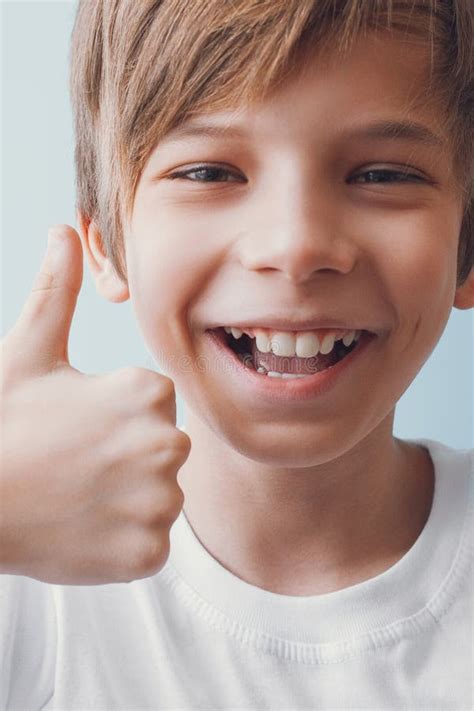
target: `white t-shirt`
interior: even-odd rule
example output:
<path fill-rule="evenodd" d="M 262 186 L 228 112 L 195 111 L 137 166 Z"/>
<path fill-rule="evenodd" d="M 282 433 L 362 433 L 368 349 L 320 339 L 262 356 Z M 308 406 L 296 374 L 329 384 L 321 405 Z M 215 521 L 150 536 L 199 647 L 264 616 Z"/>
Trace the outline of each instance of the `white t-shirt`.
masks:
<path fill-rule="evenodd" d="M 200 543 L 182 512 L 170 530 L 171 551 L 166 565 L 156 575 L 128 583 L 93 586 L 52 585 L 22 576 L 0 576 L 1 626 L 0 709 L 100 710 L 183 709 L 288 710 L 468 711 L 474 707 L 473 622 L 473 450 L 456 450 L 430 439 L 409 440 L 428 447 L 435 466 L 434 500 L 428 521 L 412 548 L 393 566 L 378 576 L 336 592 L 306 597 L 280 595 L 248 584 L 218 563 Z"/>

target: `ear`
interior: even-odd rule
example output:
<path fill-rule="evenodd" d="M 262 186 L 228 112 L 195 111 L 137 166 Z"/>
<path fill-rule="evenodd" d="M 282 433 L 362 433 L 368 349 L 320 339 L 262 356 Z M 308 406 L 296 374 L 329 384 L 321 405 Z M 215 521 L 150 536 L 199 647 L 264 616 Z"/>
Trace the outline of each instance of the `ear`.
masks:
<path fill-rule="evenodd" d="M 85 256 L 86 255 L 90 270 L 94 279 L 97 292 L 106 299 L 112 302 L 122 302 L 127 300 L 130 296 L 128 287 L 128 283 L 123 281 L 117 273 L 111 261 L 106 255 L 101 235 L 95 223 L 77 211 L 76 219 L 79 226 L 79 232 Z"/>
<path fill-rule="evenodd" d="M 469 275 L 463 285 L 456 290 L 454 304 L 458 309 L 468 309 L 474 307 L 474 267 L 472 267 Z"/>

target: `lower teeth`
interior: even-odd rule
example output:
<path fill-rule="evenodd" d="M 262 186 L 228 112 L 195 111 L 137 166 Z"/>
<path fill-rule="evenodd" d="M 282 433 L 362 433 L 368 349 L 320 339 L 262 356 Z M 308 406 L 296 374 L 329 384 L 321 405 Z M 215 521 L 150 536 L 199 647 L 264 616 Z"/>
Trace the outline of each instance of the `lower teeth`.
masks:
<path fill-rule="evenodd" d="M 272 377 L 287 379 L 304 378 L 309 376 L 312 374 L 297 374 L 282 372 L 284 373 L 273 371 L 268 371 L 263 367 L 261 366 L 257 368 L 256 372 Z M 238 354 L 239 359 L 243 362 L 245 366 L 251 369 L 255 369 L 253 363 L 252 356 L 249 354 Z"/>
<path fill-rule="evenodd" d="M 282 373 L 275 371 L 267 371 L 262 367 L 257 368 L 257 372 L 268 375 L 270 377 L 274 377 L 286 379 L 304 378 L 308 376 L 304 374 L 298 374 L 288 373 L 284 372 Z"/>

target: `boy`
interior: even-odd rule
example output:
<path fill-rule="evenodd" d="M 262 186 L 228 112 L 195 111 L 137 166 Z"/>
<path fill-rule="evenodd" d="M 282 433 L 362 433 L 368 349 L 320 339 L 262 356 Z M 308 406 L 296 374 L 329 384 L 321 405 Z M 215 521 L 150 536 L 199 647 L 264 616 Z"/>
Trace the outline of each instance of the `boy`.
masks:
<path fill-rule="evenodd" d="M 300 2 L 95 0 L 80 3 L 73 35 L 71 87 L 75 120 L 79 236 L 69 227 L 57 234 L 19 321 L 3 341 L 4 417 L 2 708 L 68 709 L 472 709 L 472 450 L 457 451 L 433 440 L 401 441 L 392 435 L 395 406 L 437 344 L 452 309 L 474 306 L 472 210 L 472 8 L 469 0 L 419 1 L 396 4 L 346 0 Z M 68 362 L 67 336 L 82 278 L 81 243 L 100 294 L 113 302 L 131 298 L 147 345 L 166 375 L 131 368 L 100 377 L 80 375 Z M 185 433 L 176 429 L 175 384 L 188 404 Z M 21 435 L 29 423 L 32 433 L 26 452 Z"/>

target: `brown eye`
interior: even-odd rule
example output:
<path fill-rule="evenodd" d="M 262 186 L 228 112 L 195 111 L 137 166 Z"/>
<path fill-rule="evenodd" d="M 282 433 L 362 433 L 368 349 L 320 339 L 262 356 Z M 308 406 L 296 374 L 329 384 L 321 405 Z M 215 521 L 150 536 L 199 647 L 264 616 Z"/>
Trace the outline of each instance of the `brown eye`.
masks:
<path fill-rule="evenodd" d="M 221 167 L 206 165 L 202 165 L 189 169 L 175 172 L 167 176 L 171 179 L 184 178 L 189 180 L 192 182 L 210 183 L 217 182 L 233 182 L 228 180 L 226 176 L 236 176 L 232 172 Z M 190 175 L 201 176 L 197 178 L 190 178 Z M 224 179 L 218 179 L 224 175 Z"/>
<path fill-rule="evenodd" d="M 359 174 L 354 177 L 353 181 L 371 184 L 388 183 L 426 182 L 423 178 L 415 174 L 405 171 L 397 171 L 386 169 L 373 169 Z"/>

